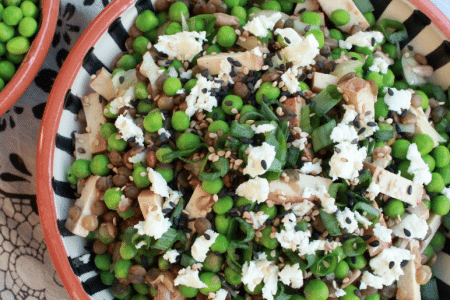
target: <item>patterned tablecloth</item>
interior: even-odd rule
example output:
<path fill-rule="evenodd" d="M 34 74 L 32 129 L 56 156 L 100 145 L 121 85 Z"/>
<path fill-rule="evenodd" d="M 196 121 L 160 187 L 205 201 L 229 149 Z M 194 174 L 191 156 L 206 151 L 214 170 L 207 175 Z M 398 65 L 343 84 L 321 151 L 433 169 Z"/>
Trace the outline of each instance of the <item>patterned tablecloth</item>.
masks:
<path fill-rule="evenodd" d="M 45 242 L 39 220 L 36 201 L 35 174 L 35 157 L 39 127 L 49 92 L 61 66 L 68 54 L 70 49 L 86 27 L 111 0 L 61 0 L 59 16 L 53 40 L 45 62 L 31 85 L 18 102 L 0 118 L 0 197 L 0 300 L 25 300 L 44 299 L 49 300 L 56 299 L 61 300 L 70 299 L 53 267 Z M 446 0 L 431 0 L 450 17 L 450 6 Z"/>

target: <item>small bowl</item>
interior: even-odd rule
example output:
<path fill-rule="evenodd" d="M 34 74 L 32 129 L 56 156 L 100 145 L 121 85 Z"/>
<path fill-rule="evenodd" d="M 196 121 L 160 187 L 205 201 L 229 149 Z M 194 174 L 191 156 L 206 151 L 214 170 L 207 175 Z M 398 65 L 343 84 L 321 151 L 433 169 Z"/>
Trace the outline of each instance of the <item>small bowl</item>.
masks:
<path fill-rule="evenodd" d="M 68 212 L 75 200 L 75 192 L 65 178 L 65 172 L 74 160 L 73 153 L 75 149 L 72 145 L 73 135 L 81 126 L 74 118 L 82 107 L 80 96 L 86 95 L 89 90 L 88 84 L 92 75 L 103 66 L 111 67 L 118 55 L 125 50 L 125 40 L 129 37 L 127 33 L 138 13 L 145 9 L 153 9 L 150 0 L 115 0 L 97 17 L 78 40 L 61 69 L 50 94 L 40 129 L 37 153 L 37 197 L 42 226 L 49 251 L 56 269 L 72 299 L 85 300 L 108 300 L 113 298 L 107 287 L 101 282 L 99 274 L 94 265 L 94 254 L 87 244 L 86 239 L 74 235 L 65 229 L 64 224 L 68 216 Z M 407 43 L 426 56 L 436 71 L 432 78 L 432 82 L 441 84 L 446 90 L 450 83 L 450 28 L 450 21 L 430 1 L 416 0 L 399 0 L 385 1 L 373 0 L 375 17 L 392 18 L 403 22 L 411 36 Z M 447 294 L 441 298 L 447 298 Z"/>
<path fill-rule="evenodd" d="M 20 66 L 17 70 L 13 78 L 8 83 L 0 93 L 0 115 L 2 115 L 18 100 L 32 82 L 45 59 L 54 34 L 59 12 L 59 0 L 41 0 L 40 3 L 41 14 L 39 31 L 37 35 L 34 39 L 29 50 Z"/>

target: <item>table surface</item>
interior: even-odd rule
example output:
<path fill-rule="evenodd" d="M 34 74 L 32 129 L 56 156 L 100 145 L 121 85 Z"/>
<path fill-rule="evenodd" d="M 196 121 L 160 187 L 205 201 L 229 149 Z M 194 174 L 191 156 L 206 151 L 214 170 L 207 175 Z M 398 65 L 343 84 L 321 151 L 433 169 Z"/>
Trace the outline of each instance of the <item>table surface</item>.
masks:
<path fill-rule="evenodd" d="M 45 242 L 39 220 L 36 201 L 35 174 L 35 157 L 39 127 L 44 110 L 48 94 L 60 68 L 70 49 L 86 27 L 111 0 L 61 0 L 59 16 L 55 34 L 47 58 L 32 84 L 16 104 L 0 118 L 0 181 L 0 300 L 26 300 L 43 299 L 50 300 L 54 299 L 63 300 L 70 299 L 53 267 Z M 450 5 L 448 0 L 430 0 L 449 17 L 450 17 Z"/>

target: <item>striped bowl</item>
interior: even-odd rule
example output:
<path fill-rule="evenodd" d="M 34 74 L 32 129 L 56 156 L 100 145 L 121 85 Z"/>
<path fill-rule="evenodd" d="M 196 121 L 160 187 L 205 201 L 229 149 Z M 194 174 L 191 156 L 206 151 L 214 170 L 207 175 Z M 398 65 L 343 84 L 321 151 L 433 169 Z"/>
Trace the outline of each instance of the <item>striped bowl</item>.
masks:
<path fill-rule="evenodd" d="M 75 200 L 74 190 L 65 179 L 65 172 L 74 160 L 74 133 L 81 128 L 74 117 L 82 107 L 80 97 L 88 93 L 90 77 L 103 67 L 109 68 L 120 53 L 126 51 L 125 42 L 128 37 L 128 31 L 140 11 L 153 8 L 150 0 L 115 0 L 96 18 L 79 39 L 67 58 L 56 80 L 48 101 L 40 130 L 37 157 L 37 191 L 39 211 L 47 245 L 56 269 L 72 299 L 83 300 L 108 300 L 113 298 L 107 287 L 101 282 L 100 277 L 94 266 L 92 249 L 85 239 L 72 234 L 63 227 L 68 216 L 68 212 Z M 425 55 L 429 63 L 435 70 L 432 80 L 447 89 L 450 84 L 450 22 L 433 4 L 425 0 L 371 0 L 376 18 L 391 18 L 404 22 L 410 38 L 400 44 L 402 48 L 408 45 L 413 46 L 417 52 Z M 450 299 L 450 254 L 450 243 L 447 243 L 434 268 L 438 281 L 439 290 L 442 299 Z"/>

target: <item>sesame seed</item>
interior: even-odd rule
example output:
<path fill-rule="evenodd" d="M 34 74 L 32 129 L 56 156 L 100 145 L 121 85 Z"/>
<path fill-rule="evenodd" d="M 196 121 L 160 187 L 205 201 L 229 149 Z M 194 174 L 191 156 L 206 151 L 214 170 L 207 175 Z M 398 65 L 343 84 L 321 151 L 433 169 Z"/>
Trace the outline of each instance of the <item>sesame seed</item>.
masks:
<path fill-rule="evenodd" d="M 264 170 L 267 170 L 267 162 L 265 160 L 261 160 L 261 165 Z"/>
<path fill-rule="evenodd" d="M 345 220 L 345 221 L 347 224 L 351 224 L 352 222 L 350 218 L 348 216 Z"/>
<path fill-rule="evenodd" d="M 412 189 L 413 189 L 412 185 L 409 185 L 407 192 L 410 196 L 412 193 Z"/>
<path fill-rule="evenodd" d="M 372 247 L 378 247 L 380 243 L 378 240 L 376 240 L 370 243 L 371 248 Z"/>
<path fill-rule="evenodd" d="M 389 264 L 389 269 L 391 269 L 395 266 L 395 262 L 393 261 L 392 260 Z"/>
<path fill-rule="evenodd" d="M 363 128 L 362 128 L 358 131 L 358 135 L 360 135 L 364 133 L 366 129 L 364 126 Z"/>
<path fill-rule="evenodd" d="M 388 88 L 388 94 L 391 96 L 395 95 L 394 94 L 393 90 L 390 88 Z"/>
<path fill-rule="evenodd" d="M 408 260 L 403 260 L 400 265 L 402 268 L 406 266 L 409 262 Z"/>
<path fill-rule="evenodd" d="M 411 233 L 408 229 L 404 228 L 404 230 L 403 230 L 405 234 L 405 236 L 410 237 L 411 235 Z"/>

